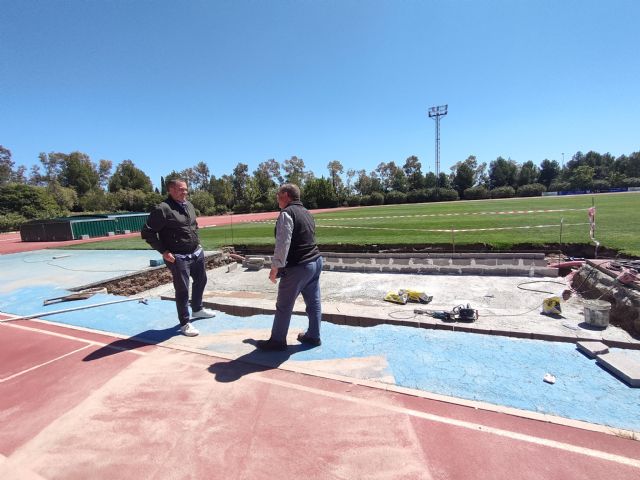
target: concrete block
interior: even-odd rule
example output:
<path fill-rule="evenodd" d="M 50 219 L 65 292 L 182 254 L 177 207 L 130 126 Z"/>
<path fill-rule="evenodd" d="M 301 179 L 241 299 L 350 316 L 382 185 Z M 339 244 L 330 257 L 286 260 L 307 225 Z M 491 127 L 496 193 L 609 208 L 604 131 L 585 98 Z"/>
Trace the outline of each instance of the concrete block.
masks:
<path fill-rule="evenodd" d="M 491 336 L 492 335 L 503 336 L 508 337 L 512 337 L 514 336 L 512 331 L 508 330 L 492 329 L 490 331 Z"/>
<path fill-rule="evenodd" d="M 563 342 L 567 340 L 567 336 L 563 335 L 548 334 L 538 333 L 531 333 L 529 337 L 535 340 L 541 340 L 551 342 Z"/>
<path fill-rule="evenodd" d="M 346 325 L 346 320 L 345 315 L 341 314 L 326 314 L 323 312 L 322 316 L 322 320 L 337 325 Z"/>
<path fill-rule="evenodd" d="M 595 358 L 596 356 L 606 354 L 610 352 L 608 346 L 601 342 L 595 341 L 580 341 L 575 344 L 579 350 L 590 358 Z"/>
<path fill-rule="evenodd" d="M 419 269 L 420 273 L 437 274 L 441 273 L 440 272 L 440 267 L 432 266 L 426 266 Z"/>
<path fill-rule="evenodd" d="M 440 267 L 439 272 L 440 274 L 451 275 L 460 275 L 461 273 L 461 268 L 459 267 L 448 267 L 442 266 L 444 267 Z"/>
<path fill-rule="evenodd" d="M 453 331 L 454 327 L 453 323 L 434 323 L 431 328 L 438 330 L 442 330 Z"/>
<path fill-rule="evenodd" d="M 360 318 L 354 316 L 346 315 L 342 318 L 344 318 L 344 325 L 353 326 L 360 326 Z"/>
<path fill-rule="evenodd" d="M 493 266 L 497 265 L 497 259 L 493 258 L 476 258 L 474 261 L 475 265 L 478 265 Z"/>
<path fill-rule="evenodd" d="M 510 270 L 510 268 L 509 268 L 498 266 L 494 267 L 487 267 L 487 275 L 506 276 L 507 276 L 511 275 Z"/>
<path fill-rule="evenodd" d="M 368 260 L 366 259 L 362 259 L 362 263 L 373 265 L 382 266 L 388 266 L 391 262 L 392 264 L 392 260 L 388 258 L 377 258 L 373 257 Z"/>
<path fill-rule="evenodd" d="M 478 255 L 475 253 L 454 253 L 450 254 L 451 258 L 466 259 L 472 259 L 476 257 Z"/>
<path fill-rule="evenodd" d="M 438 266 L 448 266 L 451 264 L 451 260 L 448 258 L 434 258 L 432 264 Z"/>
<path fill-rule="evenodd" d="M 87 240 L 91 237 L 87 234 L 83 234 L 82 236 L 81 234 L 81 239 L 86 240 Z"/>
<path fill-rule="evenodd" d="M 227 265 L 227 272 L 231 272 L 232 271 L 237 270 L 238 264 L 239 263 L 234 262 Z"/>
<path fill-rule="evenodd" d="M 633 387 L 640 387 L 640 356 L 639 352 L 619 351 L 615 351 L 603 355 L 599 355 L 596 360 L 598 364 Z"/>
<path fill-rule="evenodd" d="M 557 277 L 558 275 L 558 269 L 556 268 L 551 268 L 537 267 L 534 272 L 535 276 L 553 277 Z"/>
<path fill-rule="evenodd" d="M 389 325 L 404 326 L 413 326 L 406 320 L 388 318 L 390 319 L 386 319 L 384 323 Z"/>
<path fill-rule="evenodd" d="M 454 332 L 475 333 L 475 328 L 471 327 L 467 327 L 463 326 L 466 324 L 458 323 L 454 323 L 453 326 L 453 330 Z"/>
<path fill-rule="evenodd" d="M 253 271 L 257 271 L 263 268 L 265 261 L 263 257 L 247 257 L 243 263 L 243 267 L 247 268 L 247 270 Z"/>
<path fill-rule="evenodd" d="M 238 305 L 235 310 L 235 314 L 241 316 L 251 316 L 252 314 L 251 307 L 246 306 L 242 305 Z"/>
<path fill-rule="evenodd" d="M 109 231 L 111 232 L 107 232 L 107 236 L 112 237 L 110 236 L 115 236 L 115 232 Z"/>
<path fill-rule="evenodd" d="M 383 322 L 383 321 L 371 318 L 367 318 L 361 317 L 358 320 L 358 322 L 359 326 L 364 327 L 370 327 L 378 325 L 385 322 Z"/>
<path fill-rule="evenodd" d="M 125 229 L 124 232 L 124 234 L 130 234 L 131 232 L 129 229 Z"/>
<path fill-rule="evenodd" d="M 348 258 L 342 257 L 341 260 L 343 264 L 354 264 L 358 263 L 358 258 Z"/>
<path fill-rule="evenodd" d="M 419 265 L 433 265 L 433 259 L 427 258 L 414 258 L 413 261 L 414 264 Z"/>
<path fill-rule="evenodd" d="M 511 265 L 516 266 L 520 263 L 520 259 L 514 258 L 497 258 L 496 261 L 497 265 Z"/>
<path fill-rule="evenodd" d="M 435 329 L 435 323 L 430 321 L 420 321 L 418 325 L 417 324 L 418 328 L 429 329 Z"/>
<path fill-rule="evenodd" d="M 390 263 L 394 265 L 409 265 L 410 259 L 408 258 L 398 258 L 396 259 L 390 259 Z"/>
<path fill-rule="evenodd" d="M 412 274 L 416 274 L 418 271 L 419 267 L 418 267 L 411 265 L 406 265 L 402 266 L 396 265 L 393 269 L 392 271 L 396 273 Z"/>
<path fill-rule="evenodd" d="M 484 275 L 488 272 L 487 271 L 486 269 L 481 267 L 462 267 L 462 270 L 463 274 L 468 275 L 475 275 L 479 276 Z"/>
<path fill-rule="evenodd" d="M 466 266 L 471 264 L 471 259 L 467 258 L 452 258 L 451 260 L 451 264 L 453 265 Z"/>
<path fill-rule="evenodd" d="M 532 275 L 531 269 L 528 267 L 510 267 L 506 269 L 506 274 L 512 276 L 532 276 L 531 273 Z"/>

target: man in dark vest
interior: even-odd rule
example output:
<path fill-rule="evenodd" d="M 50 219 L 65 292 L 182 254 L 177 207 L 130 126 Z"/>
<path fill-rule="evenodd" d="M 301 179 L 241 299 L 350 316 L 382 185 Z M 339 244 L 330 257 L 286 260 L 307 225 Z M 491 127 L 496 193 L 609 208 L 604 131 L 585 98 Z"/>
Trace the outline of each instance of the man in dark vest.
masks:
<path fill-rule="evenodd" d="M 187 200 L 188 188 L 185 179 L 172 179 L 167 182 L 168 198 L 154 208 L 141 232 L 142 238 L 153 248 L 162 254 L 165 263 L 171 272 L 175 290 L 176 304 L 181 333 L 187 336 L 196 336 L 200 333 L 190 322 L 190 318 L 199 319 L 215 317 L 215 311 L 203 308 L 202 297 L 207 280 L 203 249 L 200 245 L 197 229 L 196 213 L 192 204 Z M 190 277 L 193 278 L 192 298 L 191 303 L 193 314 L 189 316 L 189 291 Z"/>
<path fill-rule="evenodd" d="M 276 310 L 270 339 L 256 341 L 257 348 L 267 351 L 284 351 L 287 347 L 286 338 L 295 301 L 301 292 L 303 297 L 309 322 L 307 332 L 298 334 L 298 341 L 315 346 L 320 346 L 321 301 L 319 279 L 324 264 L 315 240 L 315 223 L 309 212 L 305 209 L 300 200 L 300 189 L 295 184 L 284 184 L 277 191 L 277 200 L 281 211 L 276 223 L 275 232 L 276 239 L 269 279 L 275 284 L 280 277 L 276 306 Z"/>

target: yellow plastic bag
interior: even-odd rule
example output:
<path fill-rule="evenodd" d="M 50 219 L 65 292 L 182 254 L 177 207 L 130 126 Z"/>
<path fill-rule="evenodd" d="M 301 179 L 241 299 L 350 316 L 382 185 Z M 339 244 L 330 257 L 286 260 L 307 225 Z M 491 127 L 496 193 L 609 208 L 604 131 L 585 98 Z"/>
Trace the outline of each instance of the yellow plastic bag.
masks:
<path fill-rule="evenodd" d="M 546 315 L 561 315 L 561 301 L 560 297 L 555 296 L 547 298 L 543 301 L 542 313 Z"/>
<path fill-rule="evenodd" d="M 428 296 L 425 292 L 413 290 L 406 289 L 402 289 L 397 292 L 401 295 L 406 294 L 408 298 L 408 301 L 413 302 L 425 304 L 429 303 L 433 298 L 432 296 Z"/>
<path fill-rule="evenodd" d="M 384 300 L 387 301 L 394 303 L 405 305 L 407 303 L 408 299 L 408 295 L 405 293 L 398 293 L 391 291 L 385 295 Z"/>

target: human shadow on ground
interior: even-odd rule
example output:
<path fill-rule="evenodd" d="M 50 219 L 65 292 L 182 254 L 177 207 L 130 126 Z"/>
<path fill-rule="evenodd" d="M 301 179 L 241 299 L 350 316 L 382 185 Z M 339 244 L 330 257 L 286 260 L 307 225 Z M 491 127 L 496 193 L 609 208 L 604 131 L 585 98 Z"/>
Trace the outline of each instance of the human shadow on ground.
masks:
<path fill-rule="evenodd" d="M 290 358 L 294 354 L 312 349 L 317 347 L 306 344 L 299 344 L 295 345 L 289 345 L 285 351 L 280 351 L 266 352 L 256 349 L 233 360 L 217 362 L 208 367 L 208 371 L 214 374 L 216 381 L 224 383 L 234 382 L 246 375 L 253 373 L 276 369 Z M 246 344 L 256 345 L 256 340 L 252 339 L 246 339 L 242 342 Z"/>
<path fill-rule="evenodd" d="M 91 361 L 100 359 L 126 351 L 134 350 L 140 348 L 151 345 L 155 345 L 167 340 L 172 337 L 180 334 L 179 324 L 165 329 L 157 330 L 147 330 L 137 334 L 127 339 L 122 339 L 116 340 L 92 352 L 82 359 L 85 361 Z"/>

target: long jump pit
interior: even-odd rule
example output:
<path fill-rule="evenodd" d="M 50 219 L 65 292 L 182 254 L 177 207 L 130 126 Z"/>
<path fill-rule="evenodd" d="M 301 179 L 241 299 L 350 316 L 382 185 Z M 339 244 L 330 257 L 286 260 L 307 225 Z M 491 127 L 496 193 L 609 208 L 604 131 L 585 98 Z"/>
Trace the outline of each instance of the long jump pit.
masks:
<path fill-rule="evenodd" d="M 16 286 L 0 296 L 3 314 L 1 323 L 0 416 L 2 426 L 0 478 L 254 478 L 291 478 L 306 475 L 316 478 L 574 478 L 615 474 L 621 478 L 637 478 L 640 461 L 637 390 L 624 384 L 576 350 L 575 342 L 524 338 L 520 329 L 512 336 L 496 334 L 517 325 L 536 323 L 526 315 L 513 319 L 497 316 L 491 332 L 470 332 L 471 325 L 451 325 L 426 327 L 405 325 L 413 307 L 366 303 L 391 286 L 427 289 L 434 297 L 434 308 L 467 299 L 481 312 L 477 323 L 490 313 L 524 313 L 509 295 L 520 295 L 517 284 L 533 278 L 484 277 L 479 284 L 444 279 L 383 274 L 378 278 L 343 272 L 323 272 L 323 301 L 327 313 L 370 320 L 358 324 L 323 322 L 323 346 L 310 349 L 295 342 L 295 335 L 306 327 L 304 315 L 294 315 L 287 352 L 269 354 L 256 351 L 252 341 L 268 337 L 272 316 L 267 312 L 237 315 L 223 311 L 221 299 L 237 307 L 272 308 L 275 288 L 268 285 L 265 270 L 254 272 L 224 264 L 210 271 L 206 301 L 221 308 L 217 317 L 195 323 L 202 335 L 191 339 L 178 335 L 174 309 L 166 286 L 137 294 L 147 302 L 129 301 L 32 319 L 14 320 L 44 310 L 42 301 L 71 291 L 69 286 L 43 285 Z M 623 344 L 634 342 L 616 330 L 580 333 L 566 326 L 580 321 L 566 305 L 563 319 L 541 320 L 572 338 L 587 334 Z M 127 298 L 103 293 L 67 306 L 87 306 Z M 555 374 L 555 384 L 542 381 L 545 373 Z M 378 321 L 371 311 L 398 323 Z M 527 296 L 528 307 L 538 300 Z"/>

